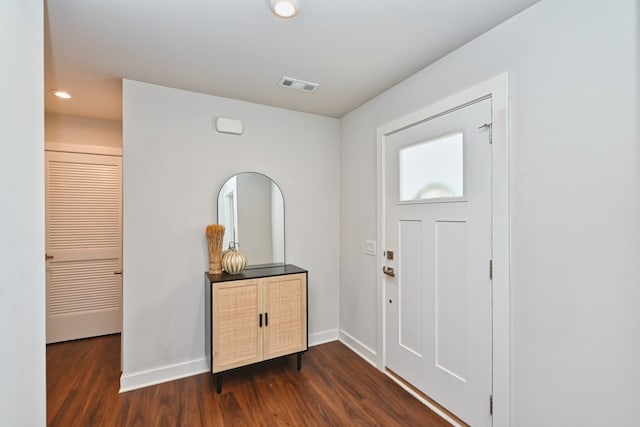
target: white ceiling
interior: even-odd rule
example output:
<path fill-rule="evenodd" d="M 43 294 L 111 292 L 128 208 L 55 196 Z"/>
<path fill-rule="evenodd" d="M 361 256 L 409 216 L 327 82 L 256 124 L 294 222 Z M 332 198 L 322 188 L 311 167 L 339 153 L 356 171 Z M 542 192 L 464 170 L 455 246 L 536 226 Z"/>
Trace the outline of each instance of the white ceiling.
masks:
<path fill-rule="evenodd" d="M 193 91 L 335 117 L 341 116 L 464 44 L 533 4 L 539 0 L 299 0 L 300 12 L 294 19 L 277 19 L 271 12 L 267 0 L 47 0 L 45 21 L 45 111 L 120 121 L 122 114 L 121 78 L 125 78 Z M 276 85 L 283 75 L 319 83 L 320 87 L 310 94 L 281 88 Z M 51 94 L 52 89 L 65 89 L 76 95 L 71 101 L 61 101 Z"/>

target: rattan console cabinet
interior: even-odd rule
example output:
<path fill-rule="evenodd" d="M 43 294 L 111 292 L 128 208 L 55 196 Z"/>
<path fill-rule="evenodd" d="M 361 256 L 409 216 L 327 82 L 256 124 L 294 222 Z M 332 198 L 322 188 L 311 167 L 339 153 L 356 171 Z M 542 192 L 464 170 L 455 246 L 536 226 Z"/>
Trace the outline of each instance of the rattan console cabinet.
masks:
<path fill-rule="evenodd" d="M 297 368 L 301 369 L 301 356 L 308 348 L 308 316 L 307 305 L 308 271 L 292 265 L 281 265 L 246 269 L 239 274 L 231 275 L 224 272 L 220 275 L 211 275 L 205 272 L 205 337 L 207 357 L 211 371 L 216 377 L 218 394 L 222 388 L 222 374 L 227 371 L 282 356 L 297 354 Z"/>

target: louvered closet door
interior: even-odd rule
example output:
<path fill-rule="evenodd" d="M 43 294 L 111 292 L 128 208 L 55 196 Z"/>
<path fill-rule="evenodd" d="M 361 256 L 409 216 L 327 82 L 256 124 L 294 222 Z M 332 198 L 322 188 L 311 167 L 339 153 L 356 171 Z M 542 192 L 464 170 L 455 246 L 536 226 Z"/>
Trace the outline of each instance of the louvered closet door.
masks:
<path fill-rule="evenodd" d="M 47 343 L 121 332 L 122 244 L 121 157 L 47 151 L 45 156 L 46 194 L 46 243 L 47 265 L 46 277 L 47 297 Z"/>

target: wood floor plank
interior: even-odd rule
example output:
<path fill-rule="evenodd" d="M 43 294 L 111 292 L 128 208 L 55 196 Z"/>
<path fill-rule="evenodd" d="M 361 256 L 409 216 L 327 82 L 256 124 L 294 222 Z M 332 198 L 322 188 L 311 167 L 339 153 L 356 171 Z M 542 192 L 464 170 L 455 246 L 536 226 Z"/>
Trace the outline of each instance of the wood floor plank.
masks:
<path fill-rule="evenodd" d="M 217 395 L 215 381 L 211 374 L 203 374 L 119 394 L 120 335 L 107 336 L 49 345 L 47 349 L 47 417 L 49 427 L 69 427 L 106 426 L 130 427 L 167 426 L 173 427 L 224 426 L 242 427 L 269 426 L 415 426 L 442 427 L 450 425 L 391 380 L 339 342 L 333 342 L 313 347 L 303 356 L 302 371 L 297 371 L 295 357 L 282 358 L 232 371 L 224 375 L 222 393 Z"/>

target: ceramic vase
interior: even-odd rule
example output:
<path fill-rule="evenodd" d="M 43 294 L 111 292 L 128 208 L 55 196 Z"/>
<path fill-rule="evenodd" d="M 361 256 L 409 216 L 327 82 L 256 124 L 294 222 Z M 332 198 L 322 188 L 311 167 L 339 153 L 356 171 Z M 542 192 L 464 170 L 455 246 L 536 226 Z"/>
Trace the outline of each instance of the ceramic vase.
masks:
<path fill-rule="evenodd" d="M 231 242 L 229 249 L 225 253 L 222 259 L 222 266 L 225 271 L 230 274 L 236 274 L 241 272 L 246 267 L 247 263 L 247 257 L 238 250 L 238 246 L 236 242 Z"/>

